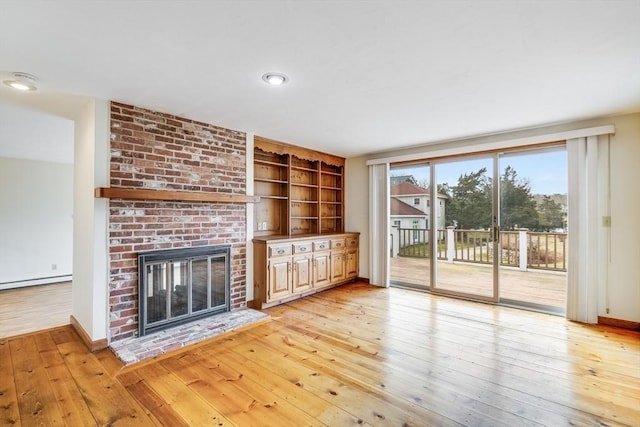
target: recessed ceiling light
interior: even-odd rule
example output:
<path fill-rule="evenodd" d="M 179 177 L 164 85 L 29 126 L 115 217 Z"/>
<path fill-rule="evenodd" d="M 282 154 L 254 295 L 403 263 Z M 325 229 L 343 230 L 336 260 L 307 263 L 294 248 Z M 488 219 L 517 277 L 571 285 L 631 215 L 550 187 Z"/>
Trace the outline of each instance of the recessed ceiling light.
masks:
<path fill-rule="evenodd" d="M 36 84 L 37 78 L 31 74 L 20 72 L 13 72 L 13 78 L 9 79 L 3 81 L 4 84 L 14 89 L 22 91 L 34 91 L 38 89 Z"/>
<path fill-rule="evenodd" d="M 288 82 L 288 80 L 289 80 L 287 76 L 281 73 L 273 72 L 268 72 L 270 73 L 265 73 L 262 77 L 263 81 L 264 81 L 269 84 L 275 86 L 279 86 L 284 84 Z"/>

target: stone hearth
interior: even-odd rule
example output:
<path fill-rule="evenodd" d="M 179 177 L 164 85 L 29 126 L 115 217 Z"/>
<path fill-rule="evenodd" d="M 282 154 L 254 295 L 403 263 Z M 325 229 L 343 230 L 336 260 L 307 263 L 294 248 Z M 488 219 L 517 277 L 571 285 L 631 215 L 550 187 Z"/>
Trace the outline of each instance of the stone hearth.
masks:
<path fill-rule="evenodd" d="M 138 338 L 138 337 L 121 340 L 112 343 L 111 348 L 119 359 L 126 365 L 132 364 L 161 355 L 167 352 L 174 350 L 247 326 L 267 320 L 271 317 L 266 314 L 252 309 L 244 309 L 217 315 L 170 328 Z"/>

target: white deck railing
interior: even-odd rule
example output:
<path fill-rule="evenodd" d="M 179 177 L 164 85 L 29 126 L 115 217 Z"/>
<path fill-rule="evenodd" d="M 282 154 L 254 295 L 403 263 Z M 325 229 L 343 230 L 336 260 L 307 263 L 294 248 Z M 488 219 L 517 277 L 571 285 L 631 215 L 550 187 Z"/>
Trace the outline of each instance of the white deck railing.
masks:
<path fill-rule="evenodd" d="M 520 229 L 513 231 L 500 231 L 499 248 L 500 264 L 506 266 L 512 266 L 524 271 L 528 269 L 540 269 L 558 271 L 567 271 L 567 233 L 537 232 L 531 232 L 526 229 Z M 437 253 L 438 259 L 450 262 L 464 262 L 492 264 L 494 255 L 494 245 L 490 230 L 460 230 L 450 227 L 444 230 L 437 230 Z M 430 242 L 431 229 L 420 229 L 392 227 L 391 237 L 392 241 L 391 256 L 430 257 L 432 249 Z"/>

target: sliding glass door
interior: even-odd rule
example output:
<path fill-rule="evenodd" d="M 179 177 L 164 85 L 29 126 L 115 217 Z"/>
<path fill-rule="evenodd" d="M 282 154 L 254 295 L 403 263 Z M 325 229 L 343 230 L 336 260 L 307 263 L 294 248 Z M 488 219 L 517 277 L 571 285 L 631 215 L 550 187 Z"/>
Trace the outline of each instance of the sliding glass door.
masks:
<path fill-rule="evenodd" d="M 494 243 L 496 220 L 496 204 L 494 194 L 494 155 L 476 158 L 462 158 L 439 162 L 434 165 L 434 174 L 438 190 L 435 208 L 443 220 L 438 228 L 437 236 L 439 245 L 433 290 L 492 301 L 497 299 L 497 284 L 494 260 L 496 247 Z"/>
<path fill-rule="evenodd" d="M 390 279 L 392 283 L 419 288 L 429 288 L 431 283 L 431 257 L 433 252 L 432 237 L 432 229 L 434 222 L 430 211 L 431 205 L 431 167 L 427 162 L 407 165 L 398 165 L 390 168 L 390 180 L 389 184 L 390 194 L 390 238 L 391 246 Z"/>
<path fill-rule="evenodd" d="M 564 313 L 566 309 L 568 232 L 567 227 L 567 158 L 565 145 L 551 148 L 506 153 L 499 156 L 500 183 L 499 201 L 500 209 L 500 246 L 501 258 L 499 266 L 500 302 L 557 313 Z"/>
<path fill-rule="evenodd" d="M 411 164 L 392 165 L 390 172 L 390 278 L 392 284 L 426 289 L 438 293 L 559 312 L 565 310 L 567 245 L 566 212 L 567 183 L 566 152 L 564 145 L 536 149 L 451 158 Z"/>

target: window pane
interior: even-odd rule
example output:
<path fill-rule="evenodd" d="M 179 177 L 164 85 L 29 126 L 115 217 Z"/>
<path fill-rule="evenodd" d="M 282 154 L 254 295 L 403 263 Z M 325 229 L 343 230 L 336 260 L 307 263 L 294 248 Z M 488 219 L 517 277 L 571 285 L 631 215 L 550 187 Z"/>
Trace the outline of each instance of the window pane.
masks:
<path fill-rule="evenodd" d="M 390 283 L 409 285 L 417 287 L 428 287 L 430 280 L 430 235 L 431 231 L 428 227 L 430 213 L 429 209 L 430 187 L 430 167 L 428 163 L 406 165 L 392 165 L 390 172 L 389 184 L 390 192 L 390 221 L 395 225 L 390 230 L 392 242 L 390 265 Z"/>

